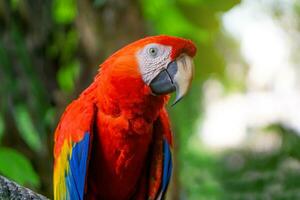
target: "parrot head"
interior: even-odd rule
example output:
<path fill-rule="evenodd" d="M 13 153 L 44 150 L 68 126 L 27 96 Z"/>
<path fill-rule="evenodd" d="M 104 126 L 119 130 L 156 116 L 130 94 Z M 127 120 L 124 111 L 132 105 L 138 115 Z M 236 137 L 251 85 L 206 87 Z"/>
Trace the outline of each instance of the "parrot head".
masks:
<path fill-rule="evenodd" d="M 151 90 L 154 95 L 158 95 L 167 94 L 176 91 L 176 97 L 175 101 L 173 105 L 177 103 L 187 92 L 191 84 L 194 72 L 193 56 L 194 56 L 196 52 L 196 48 L 194 44 L 189 40 L 174 37 L 166 36 L 159 36 L 146 39 L 149 42 L 141 48 L 137 53 L 138 64 L 143 78 L 144 82 L 150 86 Z"/>
<path fill-rule="evenodd" d="M 115 70 L 122 71 L 126 71 L 127 76 L 139 76 L 146 85 L 150 88 L 151 94 L 155 96 L 164 95 L 174 92 L 176 92 L 176 98 L 173 105 L 177 103 L 187 92 L 190 87 L 194 72 L 193 58 L 196 53 L 196 47 L 192 41 L 176 37 L 162 35 L 158 36 L 153 36 L 142 39 L 128 45 L 118 51 L 107 60 L 104 64 L 107 65 L 113 63 Z"/>

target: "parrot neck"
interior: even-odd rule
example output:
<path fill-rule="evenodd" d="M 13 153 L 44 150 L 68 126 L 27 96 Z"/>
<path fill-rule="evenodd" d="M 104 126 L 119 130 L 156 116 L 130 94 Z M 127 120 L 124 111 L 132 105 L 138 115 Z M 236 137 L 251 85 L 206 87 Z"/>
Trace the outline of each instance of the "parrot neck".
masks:
<path fill-rule="evenodd" d="M 137 78 L 128 76 L 124 77 L 115 77 L 111 76 L 105 77 L 101 75 L 95 79 L 98 85 L 97 92 L 98 106 L 102 112 L 108 115 L 114 116 L 116 117 L 121 115 L 128 119 L 138 118 L 142 116 L 149 123 L 153 122 L 157 118 L 159 113 L 170 97 L 167 95 L 157 96 L 151 95 L 151 89 L 143 82 L 141 78 Z"/>

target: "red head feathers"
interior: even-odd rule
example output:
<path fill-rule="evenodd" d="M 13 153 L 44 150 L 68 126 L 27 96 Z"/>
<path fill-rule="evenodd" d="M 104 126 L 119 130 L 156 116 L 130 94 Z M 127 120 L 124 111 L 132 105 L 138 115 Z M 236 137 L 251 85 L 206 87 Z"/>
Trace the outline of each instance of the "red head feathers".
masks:
<path fill-rule="evenodd" d="M 149 37 L 139 40 L 124 47 L 108 58 L 101 66 L 101 71 L 111 77 L 112 81 L 117 79 L 121 79 L 126 82 L 135 84 L 139 83 L 147 88 L 152 88 L 147 92 L 158 95 L 165 94 L 175 91 L 177 92 L 177 98 L 175 103 L 180 100 L 187 91 L 190 85 L 193 75 L 194 68 L 192 59 L 196 53 L 196 47 L 192 41 L 176 37 L 160 35 L 162 36 L 155 36 Z M 119 86 L 115 84 L 116 88 Z"/>

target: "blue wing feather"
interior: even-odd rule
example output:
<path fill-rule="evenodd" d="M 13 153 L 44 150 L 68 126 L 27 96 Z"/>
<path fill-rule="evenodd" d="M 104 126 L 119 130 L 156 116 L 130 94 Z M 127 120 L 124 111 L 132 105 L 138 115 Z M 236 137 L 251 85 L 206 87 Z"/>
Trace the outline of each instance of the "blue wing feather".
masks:
<path fill-rule="evenodd" d="M 172 172 L 172 156 L 170 148 L 170 145 L 169 145 L 167 140 L 165 139 L 164 138 L 163 145 L 163 153 L 164 157 L 163 164 L 163 168 L 162 185 L 161 190 L 162 194 L 162 198 L 164 196 L 167 190 L 170 180 Z"/>
<path fill-rule="evenodd" d="M 68 172 L 66 175 L 66 183 L 69 196 L 71 200 L 83 200 L 84 194 L 85 183 L 87 172 L 88 158 L 90 139 L 90 133 L 86 132 L 83 139 L 79 142 L 74 145 L 72 149 L 72 153 L 69 159 L 69 165 L 70 167 Z"/>

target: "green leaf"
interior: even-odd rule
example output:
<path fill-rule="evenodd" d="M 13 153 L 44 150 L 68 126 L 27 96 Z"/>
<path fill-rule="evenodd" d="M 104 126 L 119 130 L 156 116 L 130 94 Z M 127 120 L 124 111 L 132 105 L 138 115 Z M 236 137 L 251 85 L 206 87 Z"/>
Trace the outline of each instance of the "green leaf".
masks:
<path fill-rule="evenodd" d="M 174 1 L 168 0 L 143 0 L 142 3 L 142 8 L 145 16 L 148 20 L 152 22 L 157 32 L 161 34 L 162 33 L 164 34 L 177 36 L 186 37 L 190 38 L 200 43 L 206 42 L 209 38 L 209 33 L 204 29 L 202 27 L 196 26 L 188 20 L 184 14 Z M 162 18 L 161 15 L 157 15 L 157 13 L 164 13 Z"/>
<path fill-rule="evenodd" d="M 77 9 L 75 0 L 55 0 L 53 3 L 53 10 L 52 8 L 53 17 L 56 22 L 60 24 L 67 24 L 72 22 L 76 16 L 77 14 Z"/>
<path fill-rule="evenodd" d="M 9 178 L 12 179 L 22 185 L 29 185 L 34 187 L 38 187 L 40 185 L 40 181 L 38 176 L 34 170 L 29 160 L 24 156 L 15 150 L 14 149 L 6 148 L 0 148 L 0 173 Z"/>
<path fill-rule="evenodd" d="M 59 85 L 60 85 L 61 89 L 67 92 L 72 92 L 74 88 L 75 82 L 75 81 L 79 75 L 80 70 L 80 66 L 79 61 L 75 60 L 74 61 L 68 64 L 68 65 L 61 68 L 58 73 L 58 77 L 57 77 Z"/>
<path fill-rule="evenodd" d="M 64 63 L 70 62 L 70 61 L 74 55 L 74 54 L 78 47 L 78 35 L 76 31 L 77 30 L 71 29 L 60 38 L 62 40 L 58 42 L 62 43 L 61 44 L 61 49 L 62 47 L 61 54 L 61 62 Z"/>
<path fill-rule="evenodd" d="M 177 0 L 177 2 L 179 2 L 182 4 L 192 6 L 202 6 L 210 9 L 211 11 L 215 12 L 222 11 L 226 11 L 231 8 L 237 4 L 241 2 L 241 0 L 228 0 L 224 1 L 216 0 Z"/>
<path fill-rule="evenodd" d="M 55 126 L 56 112 L 57 112 L 55 108 L 53 107 L 49 107 L 46 112 L 45 118 L 44 119 L 44 123 L 50 127 L 54 127 Z"/>
<path fill-rule="evenodd" d="M 42 147 L 42 144 L 38 133 L 33 123 L 29 113 L 27 109 L 24 105 L 17 105 L 15 108 L 14 117 L 16 122 L 17 128 L 22 138 L 29 146 L 29 147 L 35 151 L 40 151 Z"/>
<path fill-rule="evenodd" d="M 10 0 L 10 5 L 11 3 L 12 10 L 16 10 L 18 7 L 20 3 L 20 0 Z"/>

